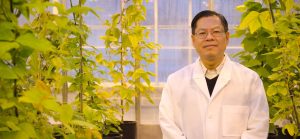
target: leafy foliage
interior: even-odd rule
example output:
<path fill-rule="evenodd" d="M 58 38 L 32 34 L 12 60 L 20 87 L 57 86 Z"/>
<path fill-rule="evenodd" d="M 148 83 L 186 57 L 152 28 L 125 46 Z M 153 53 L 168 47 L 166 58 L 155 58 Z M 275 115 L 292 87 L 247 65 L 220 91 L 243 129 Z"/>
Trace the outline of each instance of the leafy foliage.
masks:
<path fill-rule="evenodd" d="M 150 102 L 154 103 L 150 96 L 150 94 L 154 89 L 151 85 L 150 77 L 155 75 L 147 69 L 149 65 L 154 63 L 157 58 L 156 49 L 157 51 L 160 46 L 152 42 L 147 41 L 148 36 L 149 32 L 146 27 L 141 25 L 141 24 L 145 19 L 146 10 L 142 0 L 134 0 L 132 1 L 124 1 L 122 11 L 123 12 L 113 15 L 110 21 L 106 21 L 105 25 L 108 27 L 105 36 L 100 37 L 105 41 L 106 48 L 109 56 L 109 62 L 104 64 L 109 68 L 109 73 L 111 77 L 111 81 L 115 84 L 112 88 L 111 92 L 121 98 L 121 105 L 120 103 L 122 122 L 124 113 L 129 110 L 130 106 L 134 104 L 133 98 L 137 97 L 141 95 L 147 98 Z"/>
<path fill-rule="evenodd" d="M 59 3 L 37 0 L 1 0 L 0 17 L 0 123 L 0 138 L 7 139 L 21 138 L 25 139 L 34 138 L 52 139 L 55 135 L 60 135 L 66 138 L 101 138 L 99 131 L 101 131 L 107 118 L 115 122 L 114 118 L 115 111 L 111 108 L 110 102 L 104 94 L 99 93 L 99 89 L 101 84 L 101 80 L 94 77 L 92 72 L 103 72 L 96 69 L 95 53 L 93 47 L 87 45 L 85 41 L 89 32 L 88 27 L 82 22 L 82 14 L 86 14 L 89 12 L 95 13 L 91 8 L 83 6 L 82 0 L 78 6 L 74 6 L 69 9 L 65 9 L 64 5 Z M 58 102 L 56 96 L 60 93 L 63 87 L 66 83 L 70 83 L 70 92 L 76 92 L 81 89 L 81 100 L 70 104 Z M 57 7 L 58 13 L 54 14 L 48 9 Z M 26 19 L 25 23 L 21 25 L 18 20 L 22 17 Z M 74 73 L 69 75 L 63 74 L 63 72 Z M 73 20 L 68 18 L 73 15 Z M 54 123 L 48 120 L 53 119 Z M 98 97 L 97 101 L 93 100 Z M 82 48 L 86 45 L 86 49 Z"/>
<path fill-rule="evenodd" d="M 240 61 L 245 65 L 256 71 L 261 77 L 264 83 L 270 107 L 271 123 L 272 128 L 276 122 L 288 120 L 288 123 L 284 125 L 283 130 L 287 129 L 288 133 L 292 136 L 300 136 L 299 130 L 300 126 L 299 124 L 300 96 L 300 81 L 299 83 L 300 75 L 300 43 L 299 39 L 300 31 L 300 5 L 292 0 L 265 0 L 264 3 L 260 3 L 249 0 L 242 5 L 236 8 L 243 13 L 241 23 L 236 29 L 235 37 L 244 37 L 242 44 L 244 50 L 236 55 L 240 57 Z"/>

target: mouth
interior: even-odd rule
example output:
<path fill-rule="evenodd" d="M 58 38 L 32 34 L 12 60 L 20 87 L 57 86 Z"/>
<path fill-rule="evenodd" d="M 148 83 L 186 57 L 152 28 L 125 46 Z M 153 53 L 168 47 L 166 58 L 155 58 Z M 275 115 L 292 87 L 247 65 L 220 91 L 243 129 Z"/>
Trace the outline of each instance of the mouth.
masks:
<path fill-rule="evenodd" d="M 202 48 L 206 48 L 217 47 L 217 45 L 206 45 Z"/>

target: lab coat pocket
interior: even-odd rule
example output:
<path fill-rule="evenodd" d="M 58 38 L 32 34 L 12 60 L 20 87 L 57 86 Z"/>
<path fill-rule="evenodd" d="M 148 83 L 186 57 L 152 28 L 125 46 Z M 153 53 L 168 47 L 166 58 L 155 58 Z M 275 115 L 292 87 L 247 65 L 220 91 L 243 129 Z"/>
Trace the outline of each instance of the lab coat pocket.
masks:
<path fill-rule="evenodd" d="M 249 113 L 249 107 L 245 106 L 226 105 L 222 107 L 222 128 L 222 132 L 223 136 L 241 136 L 243 131 L 244 131 L 247 129 L 247 125 Z"/>

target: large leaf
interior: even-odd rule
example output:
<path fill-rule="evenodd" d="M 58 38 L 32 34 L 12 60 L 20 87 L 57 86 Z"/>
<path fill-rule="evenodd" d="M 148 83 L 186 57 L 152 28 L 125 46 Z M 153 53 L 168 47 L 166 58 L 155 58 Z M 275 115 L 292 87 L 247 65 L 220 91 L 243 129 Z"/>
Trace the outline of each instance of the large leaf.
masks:
<path fill-rule="evenodd" d="M 265 11 L 261 13 L 260 13 L 259 17 L 260 21 L 262 27 L 270 31 L 274 31 L 274 27 L 272 21 L 271 16 L 269 11 Z"/>
<path fill-rule="evenodd" d="M 7 41 L 11 41 L 15 39 L 15 35 L 12 30 L 14 29 L 12 28 L 14 28 L 12 23 L 8 22 L 2 22 L 1 20 L 0 25 L 0 41 L 2 40 Z"/>
<path fill-rule="evenodd" d="M 245 62 L 245 66 L 250 67 L 252 67 L 256 66 L 261 65 L 261 61 L 255 59 L 251 59 L 251 60 Z"/>
<path fill-rule="evenodd" d="M 93 129 L 97 129 L 99 128 L 95 125 L 88 122 L 77 120 L 73 120 L 69 123 L 76 126 L 80 126 L 86 128 Z"/>
<path fill-rule="evenodd" d="M 43 38 L 37 39 L 39 38 L 37 38 L 31 33 L 27 33 L 25 34 L 24 34 L 19 37 L 18 37 L 16 41 L 22 45 L 32 48 L 32 49 L 44 52 L 50 51 L 54 51 L 55 49 L 53 45 L 47 40 Z"/>
<path fill-rule="evenodd" d="M 62 105 L 60 113 L 60 120 L 65 123 L 69 123 L 72 119 L 73 115 L 73 111 L 72 106 L 68 104 L 63 104 L 65 105 Z"/>
<path fill-rule="evenodd" d="M 259 13 L 255 11 L 252 11 L 244 18 L 239 26 L 239 29 L 242 30 L 247 28 L 251 25 L 249 24 L 254 21 L 257 22 L 259 14 Z"/>
<path fill-rule="evenodd" d="M 261 67 L 256 70 L 259 75 L 263 77 L 268 77 L 270 75 L 269 71 L 262 67 Z"/>
<path fill-rule="evenodd" d="M 3 110 L 10 108 L 14 106 L 15 106 L 15 102 L 12 101 L 7 99 L 0 99 L 0 105 Z"/>
<path fill-rule="evenodd" d="M 59 109 L 60 107 L 60 105 L 56 102 L 54 98 L 49 98 L 51 99 L 47 99 L 41 102 L 43 106 L 47 109 L 57 112 L 61 109 Z"/>
<path fill-rule="evenodd" d="M 289 135 L 294 136 L 297 131 L 297 126 L 294 124 L 286 124 L 283 129 L 284 132 L 284 129 L 288 129 L 287 130 L 289 134 Z"/>
<path fill-rule="evenodd" d="M 34 125 L 33 125 L 29 123 L 22 123 L 20 124 L 19 125 L 19 126 L 26 135 L 30 138 L 37 138 L 36 131 L 35 133 Z"/>
<path fill-rule="evenodd" d="M 257 46 L 258 46 L 257 41 L 257 39 L 253 37 L 247 37 L 242 41 L 242 45 L 246 51 L 250 52 L 254 52 Z"/>
<path fill-rule="evenodd" d="M 15 42 L 6 42 L 0 41 L 0 58 L 2 56 L 10 50 L 15 48 L 19 48 L 19 44 Z"/>
<path fill-rule="evenodd" d="M 18 78 L 16 73 L 7 65 L 1 62 L 0 63 L 0 71 L 1 75 L 0 73 L 0 78 L 7 79 L 17 79 Z"/>
<path fill-rule="evenodd" d="M 258 30 L 260 27 L 261 29 L 261 22 L 260 24 L 259 19 L 255 18 L 254 18 L 252 22 L 249 23 L 249 29 L 251 34 L 252 34 Z"/>
<path fill-rule="evenodd" d="M 285 0 L 286 14 L 288 14 L 293 10 L 291 10 L 294 5 L 294 0 Z"/>

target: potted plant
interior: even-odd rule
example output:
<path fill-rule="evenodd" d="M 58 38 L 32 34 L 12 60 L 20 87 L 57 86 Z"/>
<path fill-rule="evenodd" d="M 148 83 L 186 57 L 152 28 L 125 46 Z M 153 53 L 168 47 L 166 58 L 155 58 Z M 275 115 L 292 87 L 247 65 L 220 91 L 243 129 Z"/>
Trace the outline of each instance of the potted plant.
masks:
<path fill-rule="evenodd" d="M 264 0 L 263 3 L 248 0 L 242 5 L 236 8 L 243 13 L 240 25 L 236 27 L 236 33 L 232 36 L 239 37 L 244 36 L 242 43 L 244 50 L 236 54 L 240 57 L 240 61 L 245 65 L 256 71 L 260 76 L 264 84 L 270 108 L 270 132 L 282 134 L 290 138 L 296 138 L 300 135 L 299 132 L 300 127 L 299 122 L 300 89 L 299 84 L 300 74 L 300 45 L 299 36 L 300 30 L 299 26 L 300 22 L 299 7 L 299 3 L 297 3 L 292 0 Z"/>
<path fill-rule="evenodd" d="M 151 85 L 150 77 L 155 75 L 147 69 L 147 66 L 155 62 L 157 55 L 154 51 L 158 49 L 158 45 L 151 42 L 147 42 L 147 38 L 149 33 L 145 27 L 140 24 L 145 20 L 145 14 L 146 10 L 142 0 L 140 1 L 132 1 L 126 0 L 121 2 L 121 13 L 113 14 L 111 21 L 106 21 L 105 25 L 108 25 L 105 36 L 101 37 L 105 42 L 106 48 L 110 62 L 107 65 L 109 73 L 111 76 L 111 81 L 115 84 L 111 87 L 111 91 L 119 97 L 120 101 L 119 105 L 121 113 L 121 124 L 123 139 L 132 139 L 136 138 L 136 128 L 135 122 L 130 121 L 128 122 L 124 121 L 124 115 L 134 103 L 134 98 L 136 98 L 135 104 L 138 105 L 140 100 L 140 96 L 145 96 L 152 104 L 153 102 L 150 96 L 151 91 L 154 89 Z M 138 112 L 139 106 L 137 106 L 136 113 Z M 131 134 L 124 133 L 129 131 Z M 127 126 L 132 126 L 128 128 Z M 137 120 L 138 116 L 136 116 Z"/>

